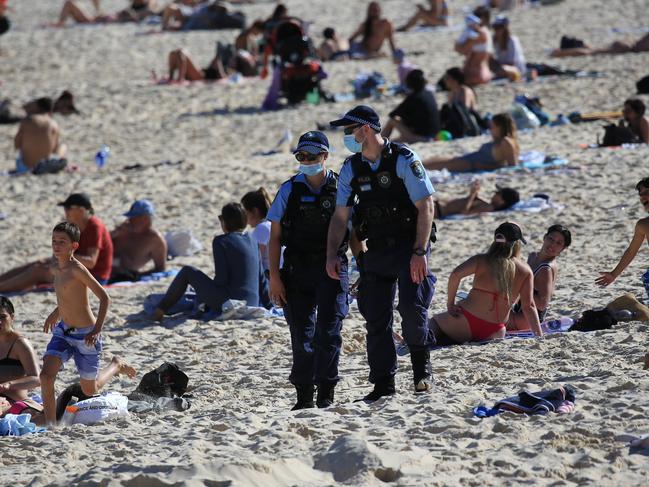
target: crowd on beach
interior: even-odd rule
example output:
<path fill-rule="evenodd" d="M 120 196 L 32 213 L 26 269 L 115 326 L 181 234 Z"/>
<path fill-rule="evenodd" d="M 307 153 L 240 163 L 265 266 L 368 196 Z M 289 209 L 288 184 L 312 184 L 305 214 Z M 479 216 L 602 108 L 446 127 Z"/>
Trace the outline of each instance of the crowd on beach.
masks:
<path fill-rule="evenodd" d="M 489 248 L 456 266 L 448 278 L 446 312 L 428 316 L 437 281 L 428 263 L 436 238 L 435 219 L 509 210 L 521 200 L 516 188 L 498 186 L 491 196 L 483 199 L 479 180 L 471 183 L 466 197 L 444 201 L 437 199 L 427 169 L 474 173 L 518 166 L 521 153 L 515 119 L 504 111 L 484 122 L 492 139 L 473 153 L 450 157 L 422 158 L 406 144 L 432 140 L 440 133 L 442 112 L 422 69 L 407 64 L 394 36 L 418 25 L 430 27 L 448 26 L 451 2 L 431 0 L 398 29 L 382 16 L 379 2 L 369 2 L 366 20 L 345 40 L 332 28 L 325 29 L 322 44 L 313 51 L 320 61 L 381 57 L 383 45 L 388 43 L 406 93 L 404 99 L 384 121 L 371 106 L 357 105 L 330 123 L 350 153 L 338 174 L 330 168 L 330 142 L 324 131 L 312 130 L 301 135 L 293 153 L 299 171 L 273 192 L 263 187 L 243 194 L 240 201 L 224 204 L 218 217 L 223 233 L 213 238 L 214 277 L 190 265 L 180 268 L 150 318 L 161 322 L 191 286 L 204 309 L 219 315 L 228 300 L 241 300 L 251 307 L 282 308 L 291 336 L 293 363 L 289 380 L 296 387 L 295 409 L 332 406 L 342 343 L 341 330 L 353 294 L 367 326 L 367 356 L 373 390 L 361 399 L 370 402 L 394 394 L 397 362 L 393 324 L 396 293 L 404 340 L 410 353 L 415 394 L 432 390 L 430 347 L 505 338 L 506 332 L 529 330 L 539 337 L 557 284 L 561 253 L 572 245 L 572 232 L 559 222 L 546 228 L 541 246 L 523 257 L 524 228 L 508 220 L 496 225 Z M 167 270 L 168 243 L 154 225 L 156 213 L 153 201 L 138 198 L 124 214 L 125 221 L 110 232 L 95 212 L 90 195 L 75 192 L 60 202 L 65 220 L 52 227 L 52 255 L 4 272 L 0 277 L 0 294 L 21 293 L 39 287 L 54 288 L 58 304 L 45 321 L 43 331 L 52 334 L 40 367 L 35 349 L 12 326 L 18 311 L 8 297 L 0 297 L 0 375 L 0 414 L 29 412 L 36 422 L 53 424 L 58 420 L 55 381 L 62 364 L 74 357 L 83 396 L 92 397 L 117 374 L 136 375 L 135 369 L 117 357 L 105 368 L 100 368 L 103 326 L 111 301 L 106 287 L 114 282 L 133 281 Z M 510 31 L 510 20 L 501 14 L 491 23 L 491 10 L 512 8 L 517 2 L 490 1 L 465 18 L 465 28 L 453 47 L 466 58 L 463 68 L 449 67 L 441 81 L 448 93 L 445 107 L 459 106 L 464 114 L 478 113 L 478 101 L 473 87 L 499 77 L 514 82 L 537 76 L 539 67 L 527 64 L 519 41 Z M 270 57 L 310 50 L 300 35 L 296 47 L 279 36 L 285 27 L 303 29 L 302 20 L 289 16 L 286 6 L 278 5 L 268 19 L 255 21 L 236 36 L 232 49 L 222 49 L 206 68 L 200 70 L 184 48 L 169 53 L 169 80 L 221 80 L 234 71 L 244 76 L 267 76 Z M 45 96 L 26 103 L 18 112 L 7 109 L 0 116 L 19 124 L 14 140 L 17 174 L 56 172 L 66 167 L 66 147 L 54 116 L 79 114 L 72 93 L 65 91 L 55 100 Z M 132 0 L 128 8 L 111 15 L 102 14 L 99 0 L 92 1 L 97 15 L 89 15 L 76 0 L 65 0 L 57 26 L 71 19 L 79 23 L 137 22 L 158 14 L 164 30 L 185 29 L 188 23 L 200 24 L 201 14 L 234 20 L 232 8 L 220 2 L 177 1 L 159 9 L 153 0 Z M 649 216 L 638 221 L 631 242 L 613 271 L 601 272 L 596 284 L 607 287 L 625 271 L 649 236 Z M 642 100 L 630 98 L 623 103 L 623 126 L 640 143 L 649 143 L 649 123 Z M 556 52 L 556 56 L 614 54 L 649 50 L 646 37 L 632 45 L 615 44 L 609 48 L 567 47 Z M 649 213 L 649 176 L 635 185 L 643 209 Z M 458 293 L 461 280 L 473 276 L 471 291 L 462 298 Z M 97 312 L 90 309 L 88 290 L 100 300 Z M 30 392 L 41 387 L 42 405 L 30 399 Z M 0 1 L 0 19 L 6 19 L 7 1 Z M 352 269 L 358 270 L 359 281 L 351 283 Z"/>

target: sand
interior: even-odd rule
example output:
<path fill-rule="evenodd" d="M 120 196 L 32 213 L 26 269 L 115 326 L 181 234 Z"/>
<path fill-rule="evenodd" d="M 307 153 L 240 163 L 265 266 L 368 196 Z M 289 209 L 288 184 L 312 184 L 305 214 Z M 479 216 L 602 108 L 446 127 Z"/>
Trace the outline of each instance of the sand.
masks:
<path fill-rule="evenodd" d="M 334 408 L 291 413 L 295 393 L 287 378 L 291 364 L 289 332 L 284 320 L 150 323 L 139 314 L 145 295 L 165 291 L 165 283 L 109 291 L 113 301 L 105 327 L 105 364 L 113 354 L 123 357 L 144 374 L 166 360 L 178 363 L 199 389 L 189 412 L 131 416 L 100 425 L 67 427 L 20 439 L 1 439 L 0 485 L 194 486 L 199 485 L 378 485 L 388 481 L 401 485 L 647 485 L 647 455 L 633 453 L 616 435 L 649 433 L 646 410 L 649 399 L 649 377 L 642 367 L 649 325 L 633 322 L 606 331 L 447 349 L 431 355 L 436 385 L 430 395 L 414 396 L 408 359 L 400 359 L 396 397 L 369 405 L 352 403 L 369 390 L 363 319 L 354 305 L 345 323 L 341 375 Z M 171 262 L 211 270 L 210 241 L 220 230 L 217 217 L 221 206 L 264 184 L 272 193 L 296 168 L 289 154 L 255 158 L 252 153 L 270 149 L 288 127 L 295 136 L 348 110 L 352 103 L 323 104 L 267 113 L 258 112 L 268 81 L 255 80 L 231 85 L 155 86 L 150 80 L 151 70 L 164 74 L 167 51 L 184 45 L 203 66 L 210 60 L 216 40 L 232 41 L 235 31 L 145 35 L 151 26 L 119 25 L 44 30 L 38 26 L 56 17 L 60 0 L 24 0 L 12 3 L 14 30 L 0 39 L 0 95 L 19 102 L 71 88 L 83 115 L 58 119 L 79 173 L 2 179 L 3 195 L 0 210 L 9 216 L 0 223 L 0 271 L 49 253 L 50 228 L 63 216 L 56 204 L 72 191 L 88 191 L 99 216 L 112 228 L 135 198 L 150 198 L 156 203 L 160 230 L 191 229 L 206 248 L 199 254 Z M 561 273 L 549 316 L 577 315 L 583 310 L 600 306 L 626 292 L 644 295 L 639 277 L 648 264 L 646 245 L 622 277 L 606 290 L 595 286 L 597 271 L 611 269 L 629 240 L 635 221 L 643 214 L 633 187 L 646 173 L 649 148 L 582 150 L 577 144 L 595 142 L 601 123 L 541 129 L 521 135 L 521 147 L 564 156 L 571 168 L 555 172 L 523 172 L 484 176 L 481 184 L 488 195 L 496 183 L 517 186 L 524 198 L 541 191 L 566 207 L 563 211 L 516 215 L 530 242 L 526 250 L 537 250 L 546 226 L 559 221 L 573 230 L 573 246 L 560 257 Z M 619 109 L 623 100 L 635 94 L 634 81 L 647 74 L 649 54 L 561 60 L 564 67 L 603 71 L 607 76 L 478 88 L 480 110 L 496 113 L 508 107 L 516 93 L 539 95 L 550 114 Z M 646 5 L 639 1 L 570 0 L 551 7 L 518 9 L 510 17 L 530 61 L 550 62 L 546 49 L 557 47 L 561 34 L 571 34 L 599 46 L 619 37 L 610 28 L 640 28 L 646 18 Z M 439 223 L 439 239 L 430 261 L 439 283 L 431 312 L 444 309 L 447 276 L 456 264 L 487 247 L 500 217 L 487 217 Z M 482 403 L 489 405 L 520 390 L 552 387 L 569 383 L 577 389 L 577 411 L 566 416 L 527 417 L 508 414 L 482 420 L 473 417 L 472 408 Z M 450 47 L 455 31 L 398 33 L 397 44 L 408 51 L 424 51 L 411 59 L 436 81 L 447 67 L 461 63 Z M 288 0 L 291 13 L 313 21 L 312 33 L 331 25 L 347 36 L 365 16 L 358 2 Z M 18 328 L 29 338 L 40 356 L 48 341 L 41 325 L 56 302 L 52 292 L 15 297 Z M 397 73 L 388 58 L 364 62 L 327 64 L 329 91 L 347 91 L 352 77 L 361 70 L 378 70 L 393 82 Z M 421 156 L 455 154 L 476 148 L 487 139 L 483 138 L 412 146 Z M 0 126 L 0 171 L 12 168 L 14 126 Z M 384 0 L 384 12 L 400 24 L 414 8 L 408 0 Z M 333 169 L 339 168 L 346 153 L 340 133 L 331 133 Z M 183 159 L 180 166 L 124 172 L 122 166 Z M 107 167 L 97 172 L 92 158 L 103 142 L 113 149 Z M 241 7 L 251 19 L 268 15 L 272 3 Z M 371 102 L 384 118 L 399 99 L 387 98 Z M 463 194 L 465 187 L 440 184 L 437 195 L 444 198 Z M 128 393 L 138 382 L 119 377 L 109 389 Z M 59 389 L 77 377 L 72 365 L 60 374 Z M 474 2 L 452 1 L 455 23 L 461 22 L 461 9 Z M 106 12 L 118 9 L 123 1 L 103 1 Z"/>

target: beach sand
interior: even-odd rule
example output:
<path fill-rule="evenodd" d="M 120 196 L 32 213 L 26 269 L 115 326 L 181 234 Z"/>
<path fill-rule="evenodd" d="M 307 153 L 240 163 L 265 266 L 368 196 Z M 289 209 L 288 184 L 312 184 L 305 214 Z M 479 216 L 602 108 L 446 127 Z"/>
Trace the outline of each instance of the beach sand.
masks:
<path fill-rule="evenodd" d="M 145 373 L 166 361 L 177 362 L 198 388 L 190 411 L 130 416 L 99 425 L 64 427 L 41 434 L 0 440 L 0 485 L 168 486 L 229 485 L 377 485 L 388 482 L 404 485 L 646 485 L 649 471 L 646 454 L 633 454 L 616 435 L 648 433 L 649 376 L 642 369 L 649 324 L 619 323 L 613 330 L 452 348 L 431 353 L 435 384 L 431 394 L 414 396 L 408 357 L 400 359 L 396 396 L 370 405 L 352 402 L 369 391 L 364 323 L 355 304 L 344 324 L 341 375 L 334 408 L 290 413 L 295 391 L 288 382 L 291 361 L 289 331 L 283 319 L 213 322 L 166 320 L 161 326 L 145 320 L 140 312 L 146 294 L 164 291 L 169 282 L 111 290 L 112 303 L 104 331 L 104 363 L 117 354 Z M 150 198 L 156 205 L 160 230 L 191 229 L 205 247 L 198 255 L 171 261 L 174 266 L 190 264 L 212 272 L 210 241 L 220 230 L 217 217 L 223 205 L 262 185 L 272 193 L 297 168 L 291 155 L 252 156 L 273 146 L 287 128 L 296 136 L 351 109 L 353 103 L 322 104 L 266 113 L 258 111 L 269 81 L 253 80 L 235 84 L 160 86 L 151 83 L 150 72 L 165 73 L 167 52 L 184 45 L 202 66 L 209 62 L 217 40 L 232 41 L 235 31 L 145 34 L 152 26 L 118 25 L 44 30 L 38 26 L 56 17 L 61 0 L 12 1 L 14 29 L 0 39 L 0 95 L 18 102 L 71 89 L 82 115 L 58 119 L 78 173 L 16 178 L 1 176 L 3 195 L 0 211 L 9 215 L 0 225 L 0 271 L 49 254 L 50 230 L 63 214 L 56 204 L 74 191 L 89 192 L 98 215 L 112 229 L 135 198 Z M 570 166 L 559 171 L 494 174 L 481 177 L 485 195 L 498 183 L 518 187 L 524 198 L 541 191 L 566 207 L 563 211 L 515 214 L 529 241 L 526 251 L 536 250 L 548 225 L 561 222 L 573 231 L 573 246 L 560 257 L 561 273 L 549 316 L 574 316 L 586 309 L 600 307 L 624 293 L 645 294 L 639 279 L 649 262 L 646 244 L 628 270 L 610 287 L 602 290 L 593 283 L 599 270 L 611 270 L 630 238 L 635 221 L 643 215 L 634 186 L 647 173 L 649 148 L 581 150 L 579 143 L 594 143 L 603 123 L 537 129 L 521 135 L 521 146 L 568 158 Z M 516 93 L 539 95 L 550 114 L 620 109 L 623 100 L 635 94 L 635 81 L 648 73 L 649 53 L 560 60 L 564 67 L 602 71 L 605 77 L 552 80 L 477 88 L 480 110 L 495 113 L 508 107 Z M 638 29 L 647 18 L 645 1 L 572 0 L 542 8 L 520 8 L 509 15 L 529 61 L 550 62 L 547 50 L 558 46 L 560 36 L 567 33 L 599 46 L 621 37 L 610 28 Z M 447 277 L 454 266 L 490 245 L 493 230 L 505 217 L 491 215 L 463 221 L 442 221 L 430 263 L 439 281 L 431 312 L 444 310 Z M 527 417 L 508 414 L 483 420 L 473 417 L 472 409 L 527 389 L 536 390 L 569 383 L 578 391 L 574 414 Z M 424 69 L 432 83 L 461 59 L 450 48 L 457 31 L 398 33 L 396 42 L 407 51 L 424 52 L 409 59 Z M 365 2 L 288 0 L 289 12 L 314 22 L 311 28 L 317 39 L 323 28 L 330 25 L 346 36 L 363 20 Z M 49 339 L 42 331 L 43 321 L 56 304 L 54 293 L 34 293 L 14 298 L 18 326 L 41 356 Z M 388 58 L 370 61 L 327 64 L 326 88 L 335 92 L 349 91 L 349 82 L 359 71 L 376 70 L 396 82 L 396 71 Z M 423 157 L 475 150 L 486 137 L 443 143 L 416 144 L 412 147 Z M 0 171 L 12 168 L 14 126 L 0 126 Z M 384 12 L 399 25 L 414 8 L 408 0 L 383 0 Z M 339 168 L 346 154 L 340 132 L 331 132 L 333 170 Z M 108 166 L 97 172 L 92 158 L 103 142 L 112 147 Z M 164 161 L 184 160 L 183 165 L 124 172 L 123 166 Z M 269 15 L 274 3 L 241 6 L 250 20 Z M 467 188 L 442 184 L 436 188 L 441 199 L 463 194 Z M 138 383 L 120 376 L 107 389 L 127 393 Z M 384 118 L 399 99 L 369 100 Z M 77 377 L 71 362 L 58 380 L 59 391 Z M 462 9 L 474 2 L 452 1 L 454 23 L 462 22 Z M 118 10 L 125 1 L 102 1 L 105 11 Z"/>

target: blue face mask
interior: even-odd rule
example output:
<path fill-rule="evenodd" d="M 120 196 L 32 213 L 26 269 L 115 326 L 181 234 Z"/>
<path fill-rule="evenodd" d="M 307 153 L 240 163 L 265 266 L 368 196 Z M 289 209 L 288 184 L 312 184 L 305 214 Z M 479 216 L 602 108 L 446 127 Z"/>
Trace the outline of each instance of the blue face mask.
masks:
<path fill-rule="evenodd" d="M 347 149 L 354 153 L 357 153 L 362 151 L 362 144 L 356 141 L 355 137 L 352 133 L 348 135 L 344 135 L 344 144 Z"/>
<path fill-rule="evenodd" d="M 299 166 L 299 172 L 305 175 L 306 176 L 314 176 L 318 174 L 323 171 L 323 167 L 322 163 L 318 163 L 320 164 L 313 164 L 309 165 L 301 164 Z"/>

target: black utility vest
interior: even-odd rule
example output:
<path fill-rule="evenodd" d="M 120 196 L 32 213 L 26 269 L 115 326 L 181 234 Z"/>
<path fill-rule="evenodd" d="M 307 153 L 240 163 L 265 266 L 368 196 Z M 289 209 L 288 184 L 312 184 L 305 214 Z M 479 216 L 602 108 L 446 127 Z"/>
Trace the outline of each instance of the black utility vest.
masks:
<path fill-rule="evenodd" d="M 280 222 L 281 226 L 281 244 L 286 247 L 284 257 L 298 256 L 325 260 L 326 254 L 329 223 L 335 210 L 338 176 L 334 171 L 327 177 L 327 181 L 321 190 L 320 194 L 314 194 L 306 182 L 298 182 L 295 175 L 290 179 L 292 187 L 288 200 L 285 212 Z M 347 234 L 338 252 L 343 254 L 347 251 L 348 235 Z"/>
<path fill-rule="evenodd" d="M 353 222 L 357 235 L 360 240 L 368 239 L 370 243 L 392 243 L 415 240 L 418 210 L 411 200 L 403 180 L 396 175 L 397 160 L 400 154 L 410 155 L 409 149 L 400 144 L 389 142 L 382 152 L 380 165 L 376 171 L 372 170 L 368 162 L 363 161 L 361 153 L 354 154 L 350 159 L 353 176 L 351 181 L 352 197 L 355 201 Z"/>

